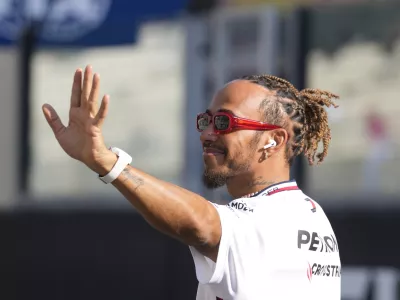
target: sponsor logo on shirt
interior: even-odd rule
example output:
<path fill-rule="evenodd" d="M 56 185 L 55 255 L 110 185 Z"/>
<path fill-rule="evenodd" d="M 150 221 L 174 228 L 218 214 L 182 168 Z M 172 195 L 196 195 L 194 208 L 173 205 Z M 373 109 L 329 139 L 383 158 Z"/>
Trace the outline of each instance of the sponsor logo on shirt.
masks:
<path fill-rule="evenodd" d="M 341 266 L 335 265 L 326 265 L 315 263 L 313 263 L 311 269 L 311 274 L 309 277 L 309 267 L 307 271 L 307 276 L 310 281 L 311 281 L 312 276 L 331 277 L 341 277 Z"/>
<path fill-rule="evenodd" d="M 305 249 L 310 251 L 323 252 L 338 252 L 339 250 L 337 241 L 334 235 L 326 236 L 319 234 L 315 232 L 309 232 L 305 230 L 298 230 L 297 247 L 300 249 Z"/>
<path fill-rule="evenodd" d="M 242 202 L 234 202 L 234 201 L 230 203 L 229 202 L 228 207 L 229 207 L 240 210 L 247 212 L 254 212 L 253 208 L 251 208 L 247 207 L 247 204 Z"/>
<path fill-rule="evenodd" d="M 310 282 L 311 282 L 312 278 L 312 268 L 310 264 L 308 263 L 307 273 L 307 277 Z"/>

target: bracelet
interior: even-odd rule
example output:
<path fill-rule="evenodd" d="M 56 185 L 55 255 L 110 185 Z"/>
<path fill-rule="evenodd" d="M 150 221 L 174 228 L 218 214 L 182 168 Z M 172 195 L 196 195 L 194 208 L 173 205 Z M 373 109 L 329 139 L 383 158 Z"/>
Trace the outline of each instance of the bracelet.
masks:
<path fill-rule="evenodd" d="M 99 176 L 99 179 L 106 184 L 112 183 L 120 175 L 127 165 L 129 165 L 132 161 L 132 157 L 121 149 L 114 147 L 110 148 L 110 150 L 118 156 L 118 159 L 116 163 L 110 172 L 106 175 L 102 177 Z"/>

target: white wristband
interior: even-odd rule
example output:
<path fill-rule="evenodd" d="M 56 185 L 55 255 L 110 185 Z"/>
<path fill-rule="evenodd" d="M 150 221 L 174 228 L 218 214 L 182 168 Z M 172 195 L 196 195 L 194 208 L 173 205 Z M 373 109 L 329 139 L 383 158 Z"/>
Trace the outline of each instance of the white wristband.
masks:
<path fill-rule="evenodd" d="M 100 177 L 98 178 L 106 184 L 111 183 L 120 175 L 127 165 L 129 165 L 132 161 L 132 157 L 121 149 L 114 147 L 113 147 L 109 149 L 118 156 L 118 159 L 116 163 L 110 172 L 106 175 L 102 177 L 98 176 Z"/>

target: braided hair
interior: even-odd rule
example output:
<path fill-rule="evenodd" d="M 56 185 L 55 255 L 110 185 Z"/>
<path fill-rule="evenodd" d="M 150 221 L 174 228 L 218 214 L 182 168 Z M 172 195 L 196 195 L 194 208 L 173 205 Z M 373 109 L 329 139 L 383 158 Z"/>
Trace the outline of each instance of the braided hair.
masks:
<path fill-rule="evenodd" d="M 327 155 L 331 137 L 331 131 L 328 124 L 328 115 L 324 107 L 338 107 L 333 100 L 340 97 L 330 92 L 317 89 L 306 89 L 299 91 L 289 82 L 279 77 L 268 75 L 253 75 L 240 78 L 257 84 L 276 92 L 276 99 L 264 99 L 260 105 L 260 109 L 265 115 L 265 120 L 274 124 L 287 127 L 285 115 L 292 121 L 293 129 L 293 136 L 287 145 L 286 154 L 289 164 L 293 163 L 294 157 L 303 154 L 306 156 L 310 165 L 314 164 L 317 157 L 317 164 L 321 163 Z M 323 146 L 322 152 L 317 153 L 321 141 Z"/>

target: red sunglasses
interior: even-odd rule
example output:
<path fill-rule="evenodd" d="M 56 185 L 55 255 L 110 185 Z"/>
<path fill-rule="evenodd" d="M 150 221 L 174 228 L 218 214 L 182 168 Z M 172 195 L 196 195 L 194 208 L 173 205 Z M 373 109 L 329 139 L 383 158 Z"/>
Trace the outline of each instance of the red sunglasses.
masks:
<path fill-rule="evenodd" d="M 235 130 L 270 130 L 282 128 L 280 126 L 274 125 L 253 120 L 244 118 L 238 117 L 229 112 L 218 112 L 213 115 L 208 112 L 197 114 L 197 131 L 201 132 L 207 129 L 207 128 L 212 122 L 213 126 L 214 132 L 218 134 L 224 134 L 229 133 Z"/>

